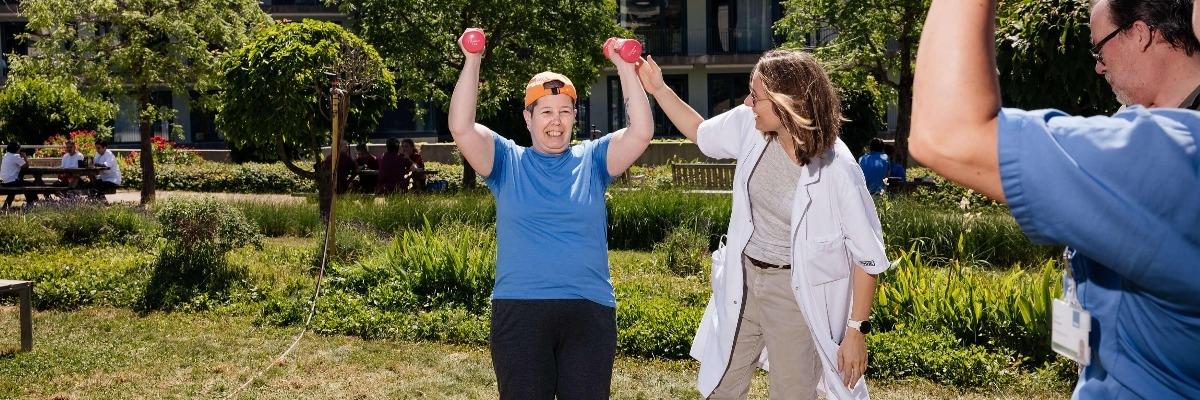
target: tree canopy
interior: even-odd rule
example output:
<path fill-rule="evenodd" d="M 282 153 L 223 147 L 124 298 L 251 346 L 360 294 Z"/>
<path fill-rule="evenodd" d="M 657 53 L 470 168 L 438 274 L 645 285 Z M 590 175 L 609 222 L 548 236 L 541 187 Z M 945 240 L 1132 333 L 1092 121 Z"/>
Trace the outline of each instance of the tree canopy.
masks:
<path fill-rule="evenodd" d="M 238 47 L 249 38 L 253 30 L 271 22 L 256 0 L 23 0 L 20 11 L 28 20 L 26 39 L 31 41 L 30 55 L 14 57 L 13 72 L 16 76 L 49 76 L 73 81 L 87 93 L 114 99 L 131 96 L 137 103 L 143 174 L 142 203 L 151 202 L 154 197 L 154 165 L 152 161 L 151 125 L 154 121 L 170 119 L 176 111 L 170 107 L 157 107 L 150 101 L 153 91 L 166 90 L 183 94 L 198 93 L 198 106 L 212 105 L 204 97 L 220 84 L 219 59 L 226 50 Z"/>

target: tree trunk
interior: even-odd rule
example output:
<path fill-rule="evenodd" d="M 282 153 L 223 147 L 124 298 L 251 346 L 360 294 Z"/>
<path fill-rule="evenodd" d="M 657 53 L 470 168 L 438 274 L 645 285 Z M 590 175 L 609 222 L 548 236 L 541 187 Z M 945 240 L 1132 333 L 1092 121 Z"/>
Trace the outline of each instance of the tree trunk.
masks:
<path fill-rule="evenodd" d="M 462 160 L 463 167 L 463 171 L 462 182 L 463 188 L 472 189 L 476 187 L 477 175 L 475 171 L 465 159 Z"/>
<path fill-rule="evenodd" d="M 913 38 L 912 31 L 916 22 L 912 22 L 912 18 L 906 18 L 906 22 L 899 39 L 900 63 L 898 95 L 898 111 L 896 129 L 896 155 L 900 164 L 908 167 L 908 138 L 911 124 L 913 73 L 913 55 L 916 45 Z M 904 15 L 911 16 L 911 4 Z"/>
<path fill-rule="evenodd" d="M 155 201 L 155 168 L 153 156 L 152 134 L 151 131 L 153 121 L 147 120 L 144 116 L 139 118 L 139 130 L 141 143 L 140 158 L 142 181 L 140 204 L 146 205 Z M 139 89 L 139 102 L 143 112 L 150 106 L 150 97 L 151 93 L 148 87 L 144 86 Z"/>

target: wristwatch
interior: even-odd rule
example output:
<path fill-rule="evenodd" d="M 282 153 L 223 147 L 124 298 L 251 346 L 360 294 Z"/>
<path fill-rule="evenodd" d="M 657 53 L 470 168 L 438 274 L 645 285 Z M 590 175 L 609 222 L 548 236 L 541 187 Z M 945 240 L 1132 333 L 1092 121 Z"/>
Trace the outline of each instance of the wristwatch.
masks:
<path fill-rule="evenodd" d="M 853 320 L 852 319 L 847 321 L 847 326 L 860 332 L 864 335 L 870 333 L 871 329 L 871 325 L 869 319 L 861 321 Z"/>

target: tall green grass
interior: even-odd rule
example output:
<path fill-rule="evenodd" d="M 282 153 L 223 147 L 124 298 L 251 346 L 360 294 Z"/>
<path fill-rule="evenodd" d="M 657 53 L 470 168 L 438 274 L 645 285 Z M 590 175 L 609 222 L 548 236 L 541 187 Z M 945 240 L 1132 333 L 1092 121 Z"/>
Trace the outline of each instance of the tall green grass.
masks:
<path fill-rule="evenodd" d="M 120 243 L 143 244 L 155 238 L 158 226 L 148 213 L 139 208 L 121 205 L 56 205 L 37 207 L 29 211 L 0 214 L 0 253 L 13 253 L 50 248 L 60 245 L 85 245 L 105 243 L 114 244 Z"/>
<path fill-rule="evenodd" d="M 934 267 L 918 252 L 902 254 L 894 263 L 893 268 L 881 275 L 871 318 L 884 330 L 909 328 L 946 329 L 967 343 L 1012 350 L 1029 358 L 1036 364 L 1054 357 L 1048 345 L 1050 303 L 1052 299 L 1062 295 L 1060 270 L 1052 260 L 1032 268 L 1014 267 L 1005 272 L 979 270 L 957 262 L 945 267 Z"/>
<path fill-rule="evenodd" d="M 961 260 L 1003 268 L 1016 264 L 1027 265 L 1039 265 L 1046 260 L 1054 258 L 1062 251 L 1060 246 L 1041 246 L 1033 244 L 1022 231 L 1010 214 L 1006 212 L 986 211 L 946 210 L 907 200 L 896 201 L 880 198 L 877 202 L 881 222 L 883 226 L 885 243 L 893 255 L 903 250 L 916 249 L 927 259 L 940 261 Z"/>

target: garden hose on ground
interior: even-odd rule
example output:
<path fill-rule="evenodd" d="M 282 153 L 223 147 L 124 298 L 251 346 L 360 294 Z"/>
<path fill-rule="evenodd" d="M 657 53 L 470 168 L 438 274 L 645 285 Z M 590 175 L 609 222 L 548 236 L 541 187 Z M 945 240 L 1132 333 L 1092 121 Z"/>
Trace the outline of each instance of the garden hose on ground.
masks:
<path fill-rule="evenodd" d="M 328 260 L 328 254 L 333 243 L 335 232 L 335 220 L 338 159 L 341 152 L 342 123 L 348 115 L 348 107 L 339 107 L 344 102 L 346 93 L 340 89 L 338 81 L 334 79 L 330 98 L 333 112 L 331 113 L 333 125 L 332 133 L 332 142 L 330 148 L 329 166 L 331 182 L 331 188 L 334 192 L 330 200 L 321 253 L 321 259 L 316 279 L 315 288 L 310 301 L 309 310 L 301 330 L 286 349 L 269 363 L 248 379 L 239 387 L 230 393 L 226 398 L 234 398 L 273 367 L 280 364 L 296 349 L 302 338 L 306 334 L 316 310 L 318 300 L 321 293 L 321 287 Z M 318 180 L 320 175 L 318 166 Z"/>

